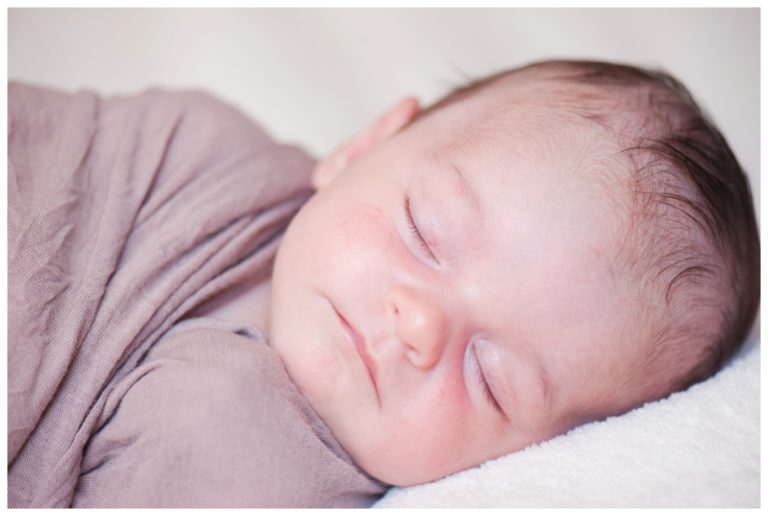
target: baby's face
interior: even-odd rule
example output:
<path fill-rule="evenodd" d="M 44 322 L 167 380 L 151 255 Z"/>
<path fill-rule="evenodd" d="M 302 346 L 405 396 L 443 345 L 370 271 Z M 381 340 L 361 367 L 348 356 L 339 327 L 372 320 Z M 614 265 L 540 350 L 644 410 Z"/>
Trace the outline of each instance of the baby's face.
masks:
<path fill-rule="evenodd" d="M 357 464 L 373 476 L 397 486 L 429 481 L 559 434 L 578 423 L 579 413 L 608 413 L 636 402 L 622 390 L 636 374 L 631 346 L 616 337 L 627 321 L 624 293 L 612 277 L 610 261 L 620 237 L 622 218 L 589 168 L 613 165 L 595 157 L 615 152 L 590 126 L 570 126 L 524 110 L 506 129 L 505 142 L 493 137 L 482 102 L 467 101 L 443 110 L 413 125 L 358 158 L 308 202 L 292 222 L 279 249 L 274 271 L 270 340 L 285 361 L 288 372 Z M 481 141 L 460 141 L 458 127 L 488 132 Z M 550 140 L 539 136 L 552 127 Z"/>

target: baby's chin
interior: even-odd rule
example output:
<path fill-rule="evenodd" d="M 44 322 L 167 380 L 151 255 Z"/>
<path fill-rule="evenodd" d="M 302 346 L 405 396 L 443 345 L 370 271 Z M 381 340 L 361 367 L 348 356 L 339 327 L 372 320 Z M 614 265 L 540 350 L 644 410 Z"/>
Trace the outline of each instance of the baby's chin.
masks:
<path fill-rule="evenodd" d="M 325 404 L 332 398 L 332 393 L 338 388 L 336 384 L 341 371 L 341 365 L 337 357 L 331 353 L 325 352 L 310 343 L 305 343 L 296 337 L 291 338 L 290 334 L 283 335 L 278 324 L 273 321 L 272 326 L 272 333 L 269 340 L 270 344 L 277 352 L 280 357 L 291 380 L 314 408 L 316 405 Z"/>

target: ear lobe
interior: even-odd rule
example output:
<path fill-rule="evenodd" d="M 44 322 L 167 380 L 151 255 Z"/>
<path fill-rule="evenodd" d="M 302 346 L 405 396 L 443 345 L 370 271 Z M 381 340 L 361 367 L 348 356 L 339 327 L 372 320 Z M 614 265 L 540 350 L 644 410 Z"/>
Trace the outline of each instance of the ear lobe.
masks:
<path fill-rule="evenodd" d="M 340 147 L 330 156 L 318 163 L 312 173 L 312 186 L 318 190 L 328 184 L 358 156 L 368 151 L 379 143 L 388 139 L 408 125 L 419 112 L 420 108 L 416 99 L 412 97 L 404 99 L 377 119 L 368 129 L 354 137 Z"/>

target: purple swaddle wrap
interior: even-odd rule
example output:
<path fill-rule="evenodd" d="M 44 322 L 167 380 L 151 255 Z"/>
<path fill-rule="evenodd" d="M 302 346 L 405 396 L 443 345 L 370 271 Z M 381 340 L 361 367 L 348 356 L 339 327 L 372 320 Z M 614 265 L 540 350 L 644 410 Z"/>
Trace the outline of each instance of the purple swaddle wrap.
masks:
<path fill-rule="evenodd" d="M 223 506 L 230 505 L 367 505 L 384 489 L 356 468 L 291 384 L 272 348 L 233 331 L 199 328 L 163 336 L 194 307 L 232 285 L 269 272 L 279 240 L 290 219 L 311 194 L 308 184 L 313 160 L 297 148 L 276 143 L 238 111 L 202 93 L 151 90 L 137 96 L 102 99 L 88 91 L 70 94 L 10 83 L 8 98 L 8 236 L 9 240 L 8 417 L 8 502 L 11 507 L 59 507 L 74 504 L 91 505 Z M 282 448 L 306 447 L 307 468 L 298 468 L 300 453 Z M 274 387 L 274 392 L 250 406 L 247 401 Z M 219 450 L 215 460 L 206 460 L 212 450 Z M 293 428 L 280 435 L 274 429 Z M 264 417 L 274 407 L 273 418 Z"/>

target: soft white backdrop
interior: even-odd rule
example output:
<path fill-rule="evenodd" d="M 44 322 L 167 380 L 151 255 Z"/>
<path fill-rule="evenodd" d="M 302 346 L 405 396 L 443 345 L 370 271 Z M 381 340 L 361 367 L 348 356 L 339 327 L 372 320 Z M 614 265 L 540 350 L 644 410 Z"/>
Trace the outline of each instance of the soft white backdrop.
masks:
<path fill-rule="evenodd" d="M 67 89 L 90 88 L 104 94 L 132 93 L 149 86 L 204 88 L 230 101 L 266 125 L 275 137 L 300 144 L 317 156 L 327 153 L 400 97 L 413 93 L 426 104 L 464 80 L 542 58 L 565 57 L 616 60 L 666 69 L 684 81 L 722 129 L 751 178 L 754 194 L 759 200 L 759 17 L 759 9 L 459 9 L 9 9 L 8 14 L 8 78 Z"/>

